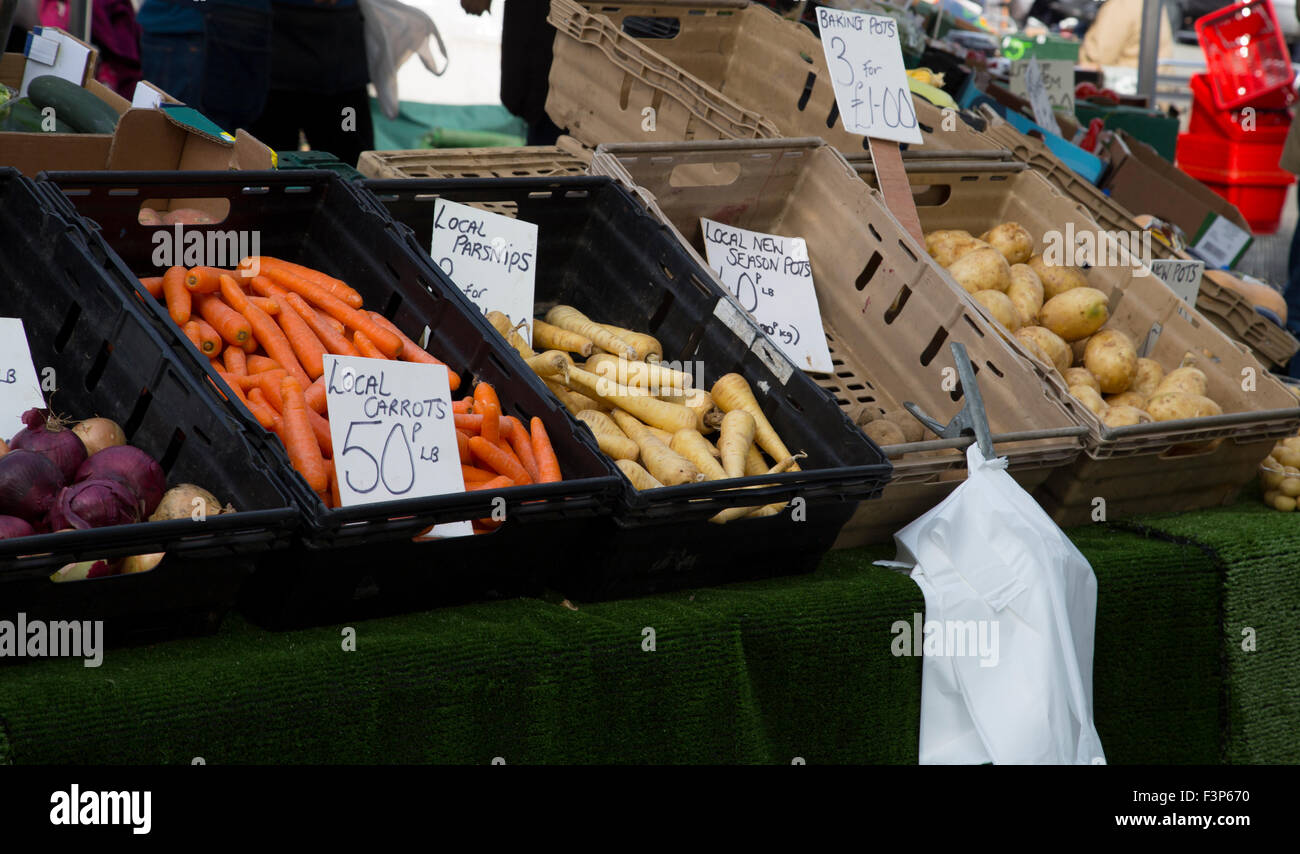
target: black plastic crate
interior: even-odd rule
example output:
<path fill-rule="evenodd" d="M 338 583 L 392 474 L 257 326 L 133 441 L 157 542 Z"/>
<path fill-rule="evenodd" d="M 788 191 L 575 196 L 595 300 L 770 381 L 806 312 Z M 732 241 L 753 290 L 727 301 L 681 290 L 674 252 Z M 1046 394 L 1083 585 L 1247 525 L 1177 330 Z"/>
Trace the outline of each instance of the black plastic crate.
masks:
<path fill-rule="evenodd" d="M 362 183 L 409 232 L 413 252 L 430 245 L 434 203 L 440 197 L 513 215 L 540 226 L 536 292 L 538 315 L 556 303 L 572 304 L 596 320 L 654 334 L 665 347 L 664 359 L 701 362 L 707 387 L 725 373 L 736 372 L 746 377 L 768 418 L 793 452 L 804 451 L 803 471 L 638 492 L 624 479 L 619 513 L 605 534 L 608 558 L 585 567 L 562 566 L 551 584 L 575 598 L 602 598 L 813 570 L 861 500 L 878 497 L 893 471 L 883 452 L 846 418 L 831 396 L 791 364 L 735 303 L 700 270 L 672 234 L 620 186 L 604 176 L 561 178 L 372 180 Z M 789 513 L 717 526 L 706 520 L 724 507 L 760 504 L 802 498 L 802 522 Z M 719 312 L 732 318 L 730 325 L 719 320 Z"/>
<path fill-rule="evenodd" d="M 262 429 L 238 403 L 228 404 L 252 433 L 264 438 L 268 463 L 281 478 L 305 516 L 298 549 L 260 567 L 245 589 L 242 608 L 265 626 L 288 627 L 406 611 L 478 598 L 536 593 L 552 569 L 546 562 L 566 560 L 564 549 L 538 548 L 538 542 L 586 542 L 595 517 L 610 513 L 621 483 L 617 470 L 599 451 L 593 437 L 576 425 L 479 312 L 407 238 L 372 199 L 331 172 L 305 170 L 288 172 L 50 173 L 41 177 L 62 189 L 78 213 L 97 224 L 115 265 L 127 276 L 153 274 L 151 228 L 138 225 L 136 210 L 148 199 L 227 199 L 230 211 L 221 223 L 190 228 L 259 231 L 261 253 L 305 264 L 344 280 L 364 296 L 366 308 L 381 312 L 416 341 L 426 326 L 431 330 L 429 350 L 462 376 L 461 395 L 478 379 L 496 387 L 506 411 L 527 423 L 534 415 L 543 419 L 567 479 L 563 482 L 398 501 L 328 510 L 292 468 L 278 439 Z M 225 385 L 167 317 L 165 308 L 133 281 L 133 290 L 182 359 L 223 398 Z M 505 500 L 506 522 L 492 534 L 416 543 L 411 539 L 435 523 L 490 517 L 496 497 Z"/>
<path fill-rule="evenodd" d="M 284 491 L 260 466 L 260 460 L 236 423 L 221 411 L 187 368 L 175 362 L 167 345 L 144 314 L 123 296 L 122 283 L 83 228 L 52 205 L 43 190 L 11 169 L 0 169 L 0 316 L 22 318 L 38 376 L 51 367 L 56 388 L 45 396 L 57 412 L 80 417 L 104 415 L 121 423 L 130 443 L 153 455 L 166 471 L 169 485 L 193 481 L 241 511 L 200 521 L 176 520 L 0 540 L 0 618 L 13 619 L 18 612 L 45 620 L 104 620 L 106 637 L 114 641 L 214 630 L 234 601 L 240 584 L 251 571 L 253 556 L 288 544 L 299 516 Z M 72 561 L 161 552 L 169 554 L 159 566 L 145 573 L 59 583 L 48 580 L 52 571 Z"/>

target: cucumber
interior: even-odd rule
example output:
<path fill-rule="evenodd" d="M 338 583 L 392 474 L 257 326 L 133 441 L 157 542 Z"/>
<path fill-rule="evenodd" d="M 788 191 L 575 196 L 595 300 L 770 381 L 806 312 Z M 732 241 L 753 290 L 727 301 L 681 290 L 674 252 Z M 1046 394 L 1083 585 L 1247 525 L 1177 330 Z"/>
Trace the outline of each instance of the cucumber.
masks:
<path fill-rule="evenodd" d="M 0 132 L 45 132 L 42 114 L 29 99 L 24 98 L 7 102 L 0 106 Z M 56 117 L 53 132 L 64 133 L 74 133 L 74 129 Z"/>
<path fill-rule="evenodd" d="M 28 87 L 28 97 L 37 108 L 53 107 L 57 120 L 64 122 L 78 132 L 112 134 L 115 129 L 119 116 L 110 106 L 82 87 L 69 81 L 50 75 L 33 78 Z"/>

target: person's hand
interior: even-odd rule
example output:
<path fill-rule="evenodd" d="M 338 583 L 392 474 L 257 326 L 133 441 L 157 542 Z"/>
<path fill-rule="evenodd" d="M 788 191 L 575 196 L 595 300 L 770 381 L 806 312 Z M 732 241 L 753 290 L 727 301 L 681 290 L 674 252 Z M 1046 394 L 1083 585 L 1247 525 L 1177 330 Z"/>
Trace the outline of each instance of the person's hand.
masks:
<path fill-rule="evenodd" d="M 466 13 L 473 15 L 478 16 L 489 9 L 491 0 L 460 0 L 462 8 Z"/>

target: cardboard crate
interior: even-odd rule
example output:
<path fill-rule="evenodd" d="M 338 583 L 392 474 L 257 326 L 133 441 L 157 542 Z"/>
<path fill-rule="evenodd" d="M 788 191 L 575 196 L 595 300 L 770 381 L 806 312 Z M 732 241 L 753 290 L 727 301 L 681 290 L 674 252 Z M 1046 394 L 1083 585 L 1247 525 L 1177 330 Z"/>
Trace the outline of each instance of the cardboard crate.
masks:
<path fill-rule="evenodd" d="M 557 29 L 547 111 L 554 122 L 589 146 L 610 142 L 640 142 L 818 136 L 845 152 L 865 151 L 865 137 L 845 131 L 839 116 L 820 40 L 806 26 L 781 18 L 766 7 L 741 0 L 659 0 L 652 2 L 578 4 L 575 0 L 552 0 L 549 20 Z M 956 115 L 946 123 L 940 109 L 914 96 L 925 145 L 948 149 L 989 149 L 999 147 Z M 633 38 L 624 31 L 629 20 L 655 25 L 635 28 L 675 34 L 667 38 Z M 653 110 L 653 127 L 647 120 L 647 108 Z"/>
<path fill-rule="evenodd" d="M 911 400 L 944 423 L 963 406 L 961 390 L 945 390 L 945 375 L 956 377 L 949 341 L 963 342 L 976 369 L 998 453 L 1009 458 L 1011 472 L 1029 489 L 1042 482 L 1052 469 L 1069 464 L 1079 453 L 1078 424 L 1043 383 L 1043 368 L 1017 355 L 979 312 L 963 298 L 961 288 L 928 258 L 885 207 L 882 198 L 861 181 L 839 153 L 817 138 L 779 140 L 600 146 L 592 160 L 592 173 L 609 174 L 635 188 L 652 212 L 670 226 L 706 270 L 699 221 L 701 216 L 749 229 L 805 237 L 835 372 L 831 375 L 810 374 L 852 418 L 866 411 L 876 417 Z M 938 503 L 965 478 L 965 454 L 955 449 L 894 455 L 894 476 L 881 501 L 862 504 L 842 533 L 836 547 L 889 540 L 895 531 Z M 1020 441 L 999 437 L 1036 430 L 1053 431 L 1053 436 Z"/>
<path fill-rule="evenodd" d="M 132 108 L 131 103 L 92 78 L 94 59 L 93 53 L 84 85 L 87 90 L 111 106 L 121 117 L 114 134 L 0 132 L 0 166 L 12 166 L 30 178 L 43 171 L 70 170 L 164 170 L 265 169 L 274 167 L 273 152 L 249 133 L 240 130 L 230 139 L 209 134 L 180 121 L 163 110 Z M 7 54 L 0 58 L 0 83 L 18 89 L 28 60 L 20 54 Z M 167 95 L 164 100 L 176 102 Z"/>
<path fill-rule="evenodd" d="M 1096 498 L 1105 499 L 1106 518 L 1145 512 L 1193 510 L 1232 502 L 1278 438 L 1292 434 L 1300 423 L 1300 411 L 1293 396 L 1249 353 L 1185 303 L 1154 274 L 1136 275 L 1133 265 L 1118 263 L 1094 266 L 1086 272 L 1091 286 L 1109 295 L 1111 316 L 1106 326 L 1126 332 L 1138 347 L 1155 337 L 1148 354 L 1168 371 L 1178 366 L 1185 353 L 1192 352 L 1209 380 L 1209 393 L 1225 410 L 1222 416 L 1109 429 L 1068 392 L 1059 374 L 1048 372 L 1046 385 L 1089 431 L 1084 451 L 1073 466 L 1052 473 L 1035 495 L 1061 526 L 1092 521 Z M 1106 232 L 1079 203 L 1058 193 L 1045 178 L 1019 164 L 932 163 L 909 166 L 919 217 L 926 230 L 954 228 L 980 233 L 1003 221 L 1018 221 L 1035 237 L 1035 252 L 1043 252 L 1046 234 L 1072 224 L 1075 231 Z M 1255 383 L 1251 392 L 1241 388 L 1247 376 Z M 857 162 L 864 171 L 871 170 L 868 161 Z M 1011 345 L 1030 358 L 1017 341 Z"/>
<path fill-rule="evenodd" d="M 505 147 L 387 151 L 369 151 L 361 153 L 357 169 L 367 178 L 411 178 L 548 177 L 586 174 L 592 152 L 575 139 L 566 135 L 560 137 L 554 146 Z"/>
<path fill-rule="evenodd" d="M 1202 277 L 1196 308 L 1228 335 L 1250 347 L 1255 354 L 1274 368 L 1284 368 L 1300 347 L 1300 342 L 1284 329 L 1255 312 L 1249 300 L 1219 281 L 1212 270 Z M 1008 148 L 1015 157 L 1027 163 L 1046 178 L 1060 191 L 1081 204 L 1105 228 L 1112 231 L 1130 232 L 1141 228 L 1128 208 L 1076 174 L 1036 140 L 1021 135 L 1022 143 Z M 1189 255 L 1152 240 L 1152 254 L 1158 259 L 1189 259 Z"/>

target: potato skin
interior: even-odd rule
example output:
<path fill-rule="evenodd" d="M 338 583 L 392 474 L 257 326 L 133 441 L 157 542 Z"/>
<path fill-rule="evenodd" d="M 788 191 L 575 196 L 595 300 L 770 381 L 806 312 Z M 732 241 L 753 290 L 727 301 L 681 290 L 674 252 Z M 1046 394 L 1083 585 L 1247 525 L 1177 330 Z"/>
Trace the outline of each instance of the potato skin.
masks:
<path fill-rule="evenodd" d="M 1040 312 L 1040 324 L 1068 342 L 1091 336 L 1103 326 L 1109 316 L 1107 296 L 1099 290 L 1079 286 L 1049 299 Z"/>
<path fill-rule="evenodd" d="M 1085 287 L 1089 285 L 1088 279 L 1082 271 L 1077 267 L 1065 265 L 1050 265 L 1045 262 L 1041 255 L 1033 255 L 1026 263 L 1039 277 L 1044 287 L 1045 295 L 1045 300 L 1049 300 L 1071 289 Z"/>
<path fill-rule="evenodd" d="M 882 418 L 898 427 L 904 436 L 906 442 L 916 442 L 923 441 L 925 437 L 925 428 L 909 411 L 900 408 L 886 412 Z"/>
<path fill-rule="evenodd" d="M 898 425 L 887 419 L 881 418 L 870 422 L 862 428 L 868 437 L 881 446 L 905 444 L 906 438 L 902 430 Z"/>
<path fill-rule="evenodd" d="M 1101 389 L 1097 379 L 1090 371 L 1082 367 L 1071 367 L 1063 372 L 1063 377 L 1069 387 L 1077 385 L 1087 386 L 1092 388 L 1100 393 Z"/>
<path fill-rule="evenodd" d="M 1144 357 L 1137 360 L 1137 371 L 1130 389 L 1147 397 L 1152 396 L 1165 376 L 1162 366 L 1156 360 Z"/>
<path fill-rule="evenodd" d="M 1089 386 L 1070 386 L 1069 393 L 1080 401 L 1099 418 L 1104 417 L 1109 407 L 1097 392 Z"/>
<path fill-rule="evenodd" d="M 980 238 L 998 250 L 1011 265 L 1025 263 L 1033 253 L 1033 239 L 1029 232 L 1016 222 L 1003 222 L 981 235 Z"/>
<path fill-rule="evenodd" d="M 956 260 L 947 266 L 948 272 L 967 292 L 973 294 L 981 290 L 997 290 L 1005 293 L 1011 282 L 1010 266 L 999 252 L 991 247 L 981 247 L 962 255 Z"/>
<path fill-rule="evenodd" d="M 942 266 L 947 267 L 964 255 L 979 248 L 983 248 L 988 245 L 963 230 L 940 230 L 926 235 L 926 249 L 933 259 Z"/>
<path fill-rule="evenodd" d="M 1207 377 L 1200 369 L 1193 367 L 1182 367 L 1170 372 L 1159 382 L 1153 395 L 1171 392 L 1180 392 L 1195 395 L 1205 395 L 1207 388 Z"/>
<path fill-rule="evenodd" d="M 1044 300 L 1044 289 L 1041 281 L 1035 272 L 1028 265 L 1020 263 L 1010 266 L 1011 282 L 1006 293 L 1021 314 L 1021 326 L 1035 325 Z"/>
<path fill-rule="evenodd" d="M 972 297 L 987 309 L 994 318 L 1009 331 L 1014 332 L 1021 327 L 1021 315 L 1019 310 L 1007 294 L 997 290 L 986 289 L 975 292 Z"/>
<path fill-rule="evenodd" d="M 1065 370 L 1069 368 L 1072 361 L 1069 345 L 1059 336 L 1042 326 L 1029 326 L 1016 331 L 1015 336 L 1022 341 L 1033 340 L 1041 349 L 1047 353 L 1058 372 L 1063 375 Z"/>
<path fill-rule="evenodd" d="M 1178 392 L 1163 392 L 1154 396 L 1148 401 L 1146 410 L 1156 422 L 1205 417 L 1222 414 L 1221 408 L 1212 400 L 1201 395 Z"/>
<path fill-rule="evenodd" d="M 1130 338 L 1121 331 L 1113 329 L 1103 329 L 1091 336 L 1085 350 L 1084 366 L 1097 378 L 1102 394 L 1119 394 L 1129 389 L 1137 371 L 1137 359 L 1136 350 Z"/>
<path fill-rule="evenodd" d="M 1109 427 L 1129 426 L 1152 422 L 1152 418 L 1148 413 L 1139 408 L 1126 405 L 1111 405 L 1102 418 L 1102 423 Z"/>
<path fill-rule="evenodd" d="M 1147 401 L 1147 397 L 1130 389 L 1130 390 L 1121 393 L 1105 396 L 1107 403 L 1113 407 L 1122 406 L 1127 406 L 1136 408 L 1143 411 Z"/>

